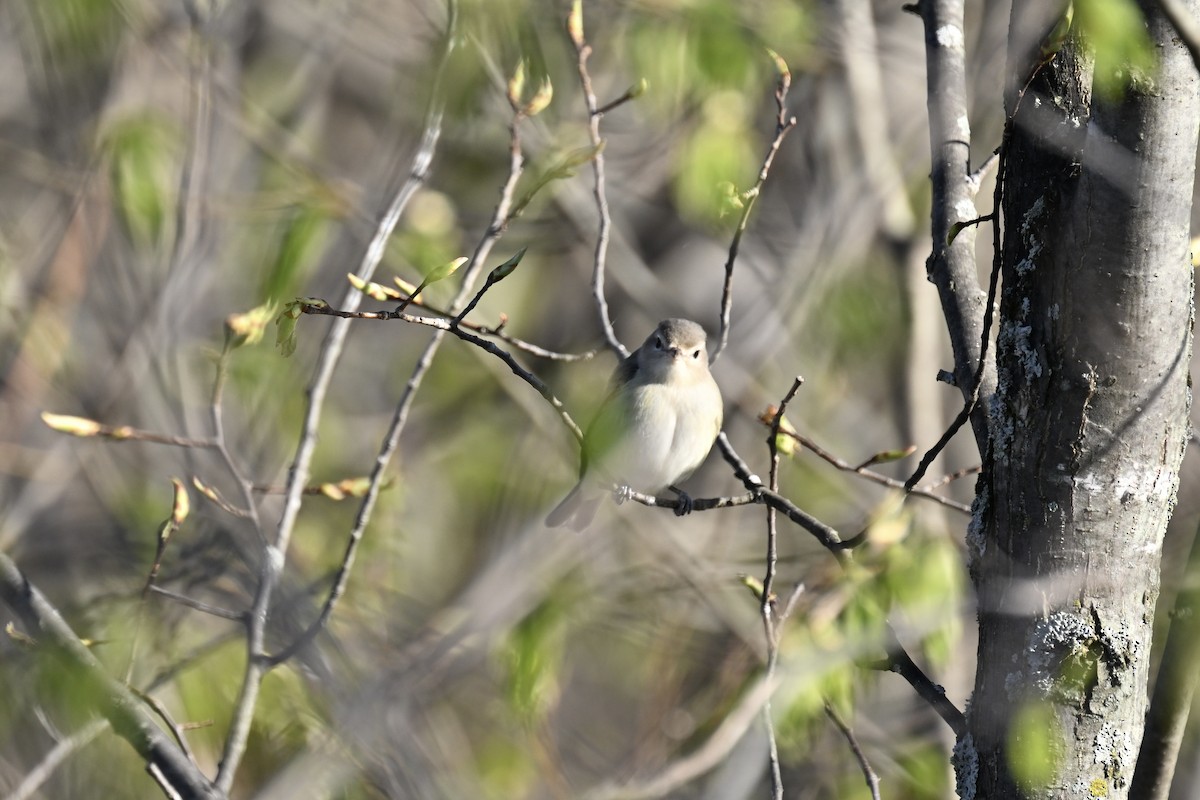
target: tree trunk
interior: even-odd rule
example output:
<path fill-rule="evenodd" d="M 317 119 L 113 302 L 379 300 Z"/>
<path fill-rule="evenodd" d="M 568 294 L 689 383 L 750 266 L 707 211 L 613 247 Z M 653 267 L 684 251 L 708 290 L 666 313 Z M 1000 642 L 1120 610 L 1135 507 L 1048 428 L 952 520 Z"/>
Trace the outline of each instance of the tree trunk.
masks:
<path fill-rule="evenodd" d="M 991 436 L 968 540 L 979 605 L 978 669 L 966 736 L 955 751 L 960 795 L 977 798 L 1127 797 L 1142 734 L 1162 539 L 1173 508 L 1188 427 L 1193 282 L 1188 241 L 1200 101 L 1191 60 L 1151 1 L 1143 7 L 1160 62 L 1154 76 L 1134 75 L 1124 96 L 1107 101 L 1091 92 L 1091 59 L 1075 34 L 1021 93 L 1039 58 L 1017 32 L 1025 28 L 1026 11 L 1044 7 L 1044 0 L 1016 0 L 1013 13 L 1008 112 L 1015 120 L 1004 164 L 1002 280 L 997 346 L 998 387 L 989 404 Z"/>

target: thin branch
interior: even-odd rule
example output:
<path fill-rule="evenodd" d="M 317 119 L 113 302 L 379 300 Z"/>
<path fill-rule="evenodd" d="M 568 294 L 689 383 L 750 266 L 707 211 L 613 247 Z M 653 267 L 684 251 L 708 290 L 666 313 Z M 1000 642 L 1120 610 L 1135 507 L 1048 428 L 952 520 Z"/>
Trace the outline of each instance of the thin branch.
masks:
<path fill-rule="evenodd" d="M 541 379 L 521 365 L 512 355 L 495 344 L 454 325 L 453 321 L 433 317 L 419 316 L 394 311 L 368 312 L 345 312 L 325 306 L 302 304 L 300 307 L 303 313 L 338 317 L 348 319 L 373 320 L 377 321 L 398 320 L 434 328 L 441 333 L 449 333 L 495 356 L 505 363 L 513 373 L 534 388 L 558 413 L 564 424 L 578 440 L 582 441 L 583 433 L 567 411 L 565 405 Z"/>
<path fill-rule="evenodd" d="M 1013 112 L 1006 120 L 1001 144 L 997 150 L 997 174 L 993 196 L 993 211 L 991 215 L 993 239 L 993 260 L 985 304 L 978 348 L 978 360 L 970 381 L 963 407 L 935 445 L 924 454 L 916 469 L 904 483 L 905 493 L 911 493 L 933 462 L 954 436 L 970 419 L 973 423 L 980 453 L 986 452 L 988 441 L 986 414 L 977 414 L 982 396 L 990 396 L 994 389 L 995 366 L 987 359 L 994 320 L 1002 256 L 1001 228 L 999 216 L 1003 195 L 1006 155 L 1016 113 L 1029 81 L 1018 96 Z M 955 378 L 957 382 L 962 365 L 956 362 Z"/>
<path fill-rule="evenodd" d="M 232 351 L 232 332 L 227 329 L 225 345 L 217 362 L 213 390 L 210 402 L 210 421 L 217 450 L 228 473 L 238 487 L 241 494 L 244 510 L 229 505 L 235 516 L 244 517 L 250 521 L 260 542 L 265 542 L 265 537 L 253 493 L 253 484 L 245 475 L 228 449 L 224 425 L 223 406 L 223 399 L 228 370 L 228 360 Z"/>
<path fill-rule="evenodd" d="M 459 318 L 457 325 L 485 336 L 495 338 L 517 349 L 543 359 L 564 362 L 590 361 L 600 352 L 595 349 L 580 353 L 568 353 L 553 351 L 541 346 L 510 335 L 504 329 L 508 321 L 506 314 L 501 314 L 499 324 L 492 326 L 472 322 Z M 425 301 L 409 297 L 407 305 L 411 308 L 419 308 L 451 320 L 457 316 L 453 313 Z M 399 317 L 369 316 L 365 314 L 358 318 L 369 319 L 388 319 Z"/>
<path fill-rule="evenodd" d="M 797 118 L 786 113 L 786 100 L 792 78 L 785 64 L 777 57 L 780 75 L 775 94 L 777 110 L 775 134 L 764 157 L 754 186 L 745 193 L 741 215 L 731 242 L 726 263 L 720 310 L 720 327 L 717 345 L 710 359 L 710 363 L 715 363 L 728 344 L 732 301 L 734 268 L 742 237 L 748 225 L 749 217 L 760 195 L 776 155 L 785 137 L 797 124 Z"/>
<path fill-rule="evenodd" d="M 59 740 L 35 767 L 27 773 L 19 785 L 7 796 L 7 800 L 28 800 L 36 795 L 38 790 L 52 775 L 65 760 L 91 742 L 110 726 L 108 719 L 101 717 L 92 720 L 74 733 Z"/>
<path fill-rule="evenodd" d="M 225 793 L 210 783 L 155 723 L 136 696 L 125 686 L 111 678 L 102 665 L 37 588 L 33 586 L 10 558 L 0 551 L 0 597 L 20 618 L 30 633 L 81 682 L 82 697 L 92 698 L 97 710 L 111 723 L 115 732 L 127 741 L 146 761 L 149 769 L 156 770 L 165 785 L 181 797 L 213 799 L 223 798 Z"/>
<path fill-rule="evenodd" d="M 168 727 L 185 756 L 199 769 L 195 756 L 188 744 L 181 728 L 174 720 L 167 709 L 156 698 L 129 685 L 130 690 L 140 699 L 153 709 Z"/>
<path fill-rule="evenodd" d="M 334 582 L 318 616 L 305 631 L 277 654 L 264 660 L 269 668 L 281 663 L 307 645 L 327 623 L 347 586 L 359 545 L 369 522 L 390 461 L 399 445 L 399 439 L 417 392 L 447 332 L 474 344 L 502 359 L 514 373 L 523 378 L 559 410 L 566 424 L 580 440 L 583 435 L 549 388 L 534 375 L 523 368 L 511 355 L 494 344 L 455 325 L 452 320 L 430 318 L 392 312 L 399 319 L 428 325 L 437 329 L 420 356 L 400 397 L 369 477 L 368 488 L 361 502 Z M 492 248 L 507 228 L 516 187 L 524 168 L 519 125 L 525 117 L 522 109 L 515 109 L 510 124 L 509 171 L 491 220 L 463 271 L 462 283 L 450 306 L 450 316 L 456 316 L 472 296 L 474 285 Z"/>
<path fill-rule="evenodd" d="M 657 775 L 644 781 L 621 784 L 611 784 L 596 788 L 584 795 L 585 800 L 638 800 L 665 796 L 711 770 L 724 760 L 749 728 L 764 706 L 784 680 L 779 676 L 769 678 L 763 675 L 724 717 L 715 731 L 688 755 L 672 763 Z"/>
<path fill-rule="evenodd" d="M 247 614 L 233 611 L 206 603 L 157 585 L 150 585 L 149 591 L 172 600 L 202 613 L 240 623 L 246 623 Z"/>
<path fill-rule="evenodd" d="M 753 505 L 761 502 L 760 493 L 756 491 L 740 495 L 705 498 L 692 498 L 692 511 L 703 511 L 747 505 Z M 648 507 L 655 507 L 673 510 L 679 508 L 680 502 L 677 497 L 659 497 L 630 490 L 626 492 L 621 492 L 623 497 Z M 616 492 L 620 487 L 613 487 Z"/>
<path fill-rule="evenodd" d="M 865 541 L 865 533 L 843 541 L 837 531 L 807 514 L 786 498 L 762 486 L 761 480 L 753 473 L 722 432 L 718 435 L 717 444 L 739 480 L 754 493 L 759 501 L 772 504 L 799 525 L 810 531 L 843 567 L 850 558 L 850 550 Z M 945 696 L 944 691 L 930 680 L 908 655 L 889 624 L 889 639 L 885 648 L 889 655 L 884 667 L 896 671 L 929 703 L 958 736 L 966 731 L 965 717 Z"/>
<path fill-rule="evenodd" d="M 887 647 L 889 657 L 881 664 L 882 669 L 895 672 L 906 680 L 922 699 L 926 701 L 951 729 L 959 740 L 967 733 L 966 717 L 946 696 L 944 688 L 934 683 L 914 661 L 901 644 L 889 621 L 887 628 L 889 640 Z"/>
<path fill-rule="evenodd" d="M 859 764 L 871 796 L 872 800 L 880 800 L 878 775 L 874 771 L 868 761 L 852 730 L 827 700 L 824 705 L 825 713 L 842 734 Z"/>
<path fill-rule="evenodd" d="M 839 470 L 855 474 L 880 485 L 903 491 L 906 489 L 905 482 L 882 474 L 858 465 L 854 465 L 829 452 L 807 437 L 789 430 L 781 430 L 781 434 L 793 439 L 799 444 Z M 910 494 L 931 500 L 964 513 L 970 513 L 970 507 L 966 505 L 937 494 L 932 489 L 938 486 L 944 485 L 969 472 L 963 471 L 925 487 L 915 487 L 909 490 Z M 978 471 L 979 467 L 972 467 L 971 471 Z"/>
<path fill-rule="evenodd" d="M 593 301 L 607 345 L 622 359 L 629 355 L 629 351 L 616 336 L 608 307 L 605 290 L 606 261 L 611 227 L 611 216 L 607 199 L 603 142 L 600 132 L 600 121 L 603 113 L 598 104 L 587 65 L 592 49 L 584 37 L 581 0 L 576 0 L 568 22 L 568 33 L 576 51 L 578 72 L 588 117 L 588 132 L 590 143 L 596 150 L 592 163 L 594 183 L 593 193 L 599 218 L 597 237 L 594 253 L 592 284 Z"/>
<path fill-rule="evenodd" d="M 43 412 L 41 416 L 44 423 L 53 430 L 83 438 L 104 438 L 115 442 L 136 441 L 187 448 L 212 449 L 217 447 L 217 443 L 211 439 L 200 439 L 163 434 L 133 427 L 128 425 L 114 426 L 100 423 L 89 419 Z"/>
<path fill-rule="evenodd" d="M 773 590 L 777 567 L 777 516 L 775 507 L 767 506 L 767 543 L 766 562 L 760 607 L 766 641 L 767 653 L 766 675 L 769 681 L 775 674 L 778 662 L 779 635 L 776 624 L 774 595 Z M 772 492 L 779 492 L 779 467 L 778 436 L 786 408 L 803 384 L 803 377 L 797 376 L 781 401 L 771 423 L 767 442 L 770 458 L 769 487 Z M 776 735 L 771 713 L 771 705 L 769 697 L 763 706 L 763 717 L 768 739 L 769 767 L 773 800 L 783 800 L 783 786 Z"/>
<path fill-rule="evenodd" d="M 235 703 L 216 781 L 217 788 L 228 793 L 245 750 L 262 680 L 269 665 L 265 655 L 265 630 L 273 593 L 285 564 L 290 540 L 300 508 L 303 488 L 307 482 L 317 441 L 317 433 L 326 395 L 342 353 L 350 324 L 349 320 L 335 320 L 322 346 L 315 372 L 307 391 L 307 402 L 301 434 L 288 476 L 287 491 L 277 527 L 275 541 L 264 548 L 257 591 L 247 627 L 247 660 L 241 687 Z M 448 16 L 442 56 L 432 88 L 422 139 L 414 158 L 409 176 L 394 197 L 375 231 L 356 274 L 364 281 L 369 281 L 383 257 L 389 240 L 410 200 L 426 182 L 441 132 L 443 108 L 441 85 L 449 57 L 455 45 L 457 14 L 457 0 L 448 0 Z M 342 304 L 344 308 L 355 309 L 361 301 L 361 293 L 351 288 L 347 292 Z"/>
<path fill-rule="evenodd" d="M 754 474 L 733 447 L 723 430 L 718 436 L 716 443 L 727 463 L 732 467 L 735 476 L 752 494 L 757 502 L 766 503 L 784 514 L 792 521 L 809 532 L 829 551 L 840 560 L 846 555 L 845 551 L 861 543 L 861 538 L 843 541 L 836 530 L 803 511 L 787 498 L 765 487 L 758 475 Z M 653 503 L 645 503 L 674 509 L 676 502 L 668 500 L 659 500 Z M 708 507 L 704 499 L 694 501 L 694 510 Z M 632 498 L 644 503 L 641 496 L 634 494 Z"/>

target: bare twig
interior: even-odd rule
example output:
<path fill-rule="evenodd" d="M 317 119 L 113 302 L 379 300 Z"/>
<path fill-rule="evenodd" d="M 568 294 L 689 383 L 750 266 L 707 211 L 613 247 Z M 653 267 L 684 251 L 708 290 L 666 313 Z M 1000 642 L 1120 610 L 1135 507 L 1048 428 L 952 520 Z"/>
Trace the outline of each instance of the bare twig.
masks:
<path fill-rule="evenodd" d="M 345 312 L 325 306 L 301 305 L 303 313 L 354 319 L 383 321 L 388 320 L 399 320 L 434 328 L 441 333 L 449 333 L 495 356 L 505 363 L 513 373 L 534 388 L 559 414 L 563 422 L 577 439 L 582 441 L 582 431 L 569 414 L 562 402 L 544 382 L 533 373 L 525 368 L 509 353 L 490 341 L 454 326 L 453 321 L 432 317 L 420 316 L 394 311 L 372 312 Z"/>
<path fill-rule="evenodd" d="M 767 149 L 755 183 L 744 195 L 742 212 L 731 242 L 726 263 L 720 310 L 720 321 L 718 342 L 710 358 L 710 363 L 715 363 L 727 346 L 731 313 L 734 269 L 742 237 L 748 225 L 749 218 L 767 178 L 775 157 L 785 137 L 797 124 L 797 117 L 787 115 L 786 100 L 791 82 L 791 74 L 782 60 L 776 57 L 780 75 L 775 92 L 777 110 L 775 134 Z"/>
<path fill-rule="evenodd" d="M 27 800 L 34 797 L 40 787 L 47 781 L 62 762 L 91 742 L 110 726 L 108 719 L 101 717 L 92 720 L 71 735 L 60 739 L 34 768 L 26 774 L 19 785 L 7 796 L 7 800 Z"/>
<path fill-rule="evenodd" d="M 164 705 L 151 695 L 129 685 L 130 690 L 153 710 L 163 721 L 171 732 L 185 756 L 199 769 L 195 756 L 187 742 L 181 726 L 176 723 Z"/>
<path fill-rule="evenodd" d="M 809 438 L 793 431 L 783 430 L 781 434 L 793 439 L 799 444 L 839 470 L 855 474 L 880 485 L 899 490 L 905 490 L 905 482 L 882 474 L 858 465 L 854 465 L 829 452 Z M 910 490 L 910 494 L 931 500 L 964 513 L 970 513 L 970 507 L 966 505 L 937 494 L 932 490 L 938 486 L 948 484 L 956 478 L 974 471 L 979 471 L 977 466 L 968 471 L 962 471 L 946 477 L 936 483 L 923 487 L 915 487 Z"/>
<path fill-rule="evenodd" d="M 603 112 L 598 106 L 587 65 L 592 49 L 584 35 L 581 0 L 575 0 L 567 25 L 568 33 L 576 51 L 578 71 L 587 112 L 589 140 L 596 153 L 592 161 L 594 184 L 593 190 L 599 219 L 593 266 L 592 285 L 593 300 L 606 343 L 620 358 L 628 357 L 629 351 L 616 336 L 609 311 L 605 291 L 606 260 L 611 228 L 611 217 L 606 194 L 605 159 L 602 149 L 603 141 L 600 132 L 600 122 Z"/>
<path fill-rule="evenodd" d="M 109 676 L 102 665 L 37 588 L 33 586 L 10 558 L 0 551 L 0 597 L 20 618 L 26 627 L 75 677 L 86 691 L 80 696 L 93 698 L 97 709 L 112 725 L 113 729 L 147 761 L 148 769 L 155 769 L 164 783 L 182 797 L 222 799 L 225 793 L 212 785 L 155 723 L 136 696 L 126 687 Z"/>
<path fill-rule="evenodd" d="M 129 685 L 138 653 L 147 597 L 154 585 L 161 568 L 163 558 L 170 538 L 178 529 L 189 513 L 190 503 L 186 489 L 180 479 L 173 477 L 173 509 L 160 527 L 157 536 L 155 555 L 139 598 L 133 633 L 131 637 L 129 654 L 124 681 Z"/>
<path fill-rule="evenodd" d="M 593 359 L 600 352 L 595 349 L 580 353 L 566 353 L 554 351 L 510 335 L 504 329 L 508 321 L 507 316 L 502 313 L 499 324 L 492 326 L 471 322 L 459 317 L 457 325 L 485 336 L 495 338 L 517 349 L 543 359 L 564 362 L 588 361 Z M 431 313 L 451 319 L 457 316 L 448 310 L 432 305 L 423 299 L 419 300 L 409 297 L 409 307 L 421 308 Z M 364 316 L 354 318 L 373 319 L 399 318 L 383 316 L 376 317 Z"/>
<path fill-rule="evenodd" d="M 272 596 L 285 564 L 291 536 L 300 508 L 303 488 L 307 482 L 317 440 L 317 432 L 326 394 L 342 352 L 350 320 L 335 320 L 322 346 L 315 372 L 307 390 L 307 402 L 301 435 L 288 475 L 287 489 L 274 543 L 265 545 L 257 590 L 247 629 L 247 661 L 241 687 L 235 703 L 216 782 L 221 791 L 228 792 L 245 750 L 261 683 L 270 663 L 265 654 L 265 629 Z M 409 201 L 426 181 L 441 132 L 443 106 L 441 84 L 448 58 L 455 44 L 457 13 L 456 0 L 448 0 L 448 18 L 443 55 L 432 87 L 423 136 L 413 161 L 409 177 L 394 197 L 375 231 L 356 274 L 364 281 L 370 280 L 385 252 L 387 243 Z M 342 304 L 345 309 L 356 309 L 361 300 L 361 293 L 349 288 Z"/>
<path fill-rule="evenodd" d="M 237 622 L 244 623 L 247 617 L 245 613 L 237 612 L 206 603 L 157 585 L 149 585 L 149 591 L 167 598 L 200 612 L 213 616 Z"/>
<path fill-rule="evenodd" d="M 746 692 L 733 709 L 724 715 L 719 726 L 703 743 L 686 756 L 676 761 L 657 775 L 645 781 L 603 786 L 585 794 L 585 800 L 633 800 L 662 797 L 711 770 L 725 758 L 742 737 L 782 682 L 780 675 L 770 678 L 764 675 Z"/>
<path fill-rule="evenodd" d="M 767 516 L 767 542 L 766 563 L 760 607 L 766 641 L 767 653 L 766 673 L 768 681 L 774 676 L 778 662 L 779 633 L 777 629 L 773 589 L 777 566 L 777 527 L 776 508 L 768 505 Z M 803 377 L 797 376 L 780 402 L 771 424 L 767 442 L 770 458 L 769 487 L 772 492 L 779 492 L 779 465 L 778 436 L 786 408 L 803 384 Z M 769 697 L 763 707 L 763 717 L 768 739 L 769 765 L 773 800 L 783 800 L 783 787 L 776 736 L 771 713 L 771 705 Z"/>
<path fill-rule="evenodd" d="M 41 415 L 44 423 L 51 429 L 83 438 L 104 438 L 115 442 L 136 441 L 187 448 L 209 449 L 216 448 L 217 444 L 213 439 L 200 439 L 163 434 L 133 427 L 128 425 L 114 426 L 100 423 L 86 418 L 65 416 L 46 412 Z"/>
<path fill-rule="evenodd" d="M 223 400 L 228 368 L 228 360 L 232 351 L 232 332 L 227 327 L 225 344 L 217 363 L 213 389 L 210 404 L 210 423 L 212 427 L 215 446 L 230 476 L 238 487 L 245 508 L 234 511 L 235 516 L 241 516 L 249 520 L 260 542 L 265 542 L 265 537 L 253 494 L 252 482 L 246 477 L 228 449 L 224 425 L 223 408 Z"/>
<path fill-rule="evenodd" d="M 739 495 L 708 498 L 692 498 L 692 511 L 703 511 L 747 505 L 751 505 L 762 502 L 758 491 Z M 630 500 L 649 507 L 655 507 L 673 510 L 679 508 L 680 502 L 677 497 L 659 497 L 634 491 L 621 492 Z"/>
<path fill-rule="evenodd" d="M 963 714 L 946 696 L 943 687 L 934 683 L 914 661 L 901 644 L 890 622 L 887 626 L 888 640 L 888 657 L 878 668 L 895 672 L 905 679 L 916 691 L 918 695 L 933 708 L 959 739 L 967 733 L 966 720 Z"/>
<path fill-rule="evenodd" d="M 872 800 L 880 800 L 878 775 L 873 770 L 849 725 L 844 721 L 830 702 L 826 701 L 824 705 L 825 713 L 843 735 L 859 764 L 871 796 Z"/>
<path fill-rule="evenodd" d="M 455 325 L 452 320 L 429 318 L 391 312 L 401 319 L 428 325 L 437 329 L 419 358 L 403 391 L 369 477 L 368 489 L 361 502 L 334 582 L 318 616 L 301 635 L 277 654 L 265 660 L 270 667 L 281 663 L 307 645 L 326 624 L 346 588 L 360 542 L 370 520 L 387 468 L 396 449 L 415 396 L 447 332 L 468 341 L 502 359 L 514 373 L 526 380 L 557 408 L 572 432 L 581 440 L 582 434 L 548 387 L 518 363 L 511 355 L 494 344 Z M 472 296 L 474 285 L 493 246 L 507 228 L 515 190 L 524 166 L 519 127 L 525 113 L 519 108 L 514 110 L 510 124 L 509 171 L 491 220 L 464 269 L 461 287 L 450 305 L 450 316 L 456 316 Z"/>

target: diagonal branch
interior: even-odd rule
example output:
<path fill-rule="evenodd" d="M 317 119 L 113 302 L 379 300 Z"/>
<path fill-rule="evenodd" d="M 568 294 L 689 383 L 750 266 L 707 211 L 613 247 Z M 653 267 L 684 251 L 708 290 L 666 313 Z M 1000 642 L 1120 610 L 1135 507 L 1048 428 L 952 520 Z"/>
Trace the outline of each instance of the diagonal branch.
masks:
<path fill-rule="evenodd" d="M 147 769 L 165 788 L 179 797 L 213 799 L 224 797 L 224 792 L 211 784 L 171 738 L 159 728 L 138 698 L 125 686 L 108 675 L 103 666 L 42 594 L 25 576 L 6 554 L 0 552 L 0 598 L 16 613 L 31 636 L 74 675 L 88 691 L 81 692 L 80 697 L 94 698 L 96 710 L 110 722 L 115 732 L 127 741 L 147 761 Z"/>
<path fill-rule="evenodd" d="M 342 354 L 351 321 L 339 319 L 333 322 L 321 349 L 316 370 L 307 390 L 307 402 L 300 439 L 289 471 L 284 504 L 277 527 L 275 541 L 264 548 L 258 585 L 247 629 L 247 662 L 238 698 L 235 704 L 216 782 L 221 791 L 228 791 L 245 750 L 262 679 L 270 665 L 265 653 L 265 629 L 274 589 L 280 579 L 316 447 L 319 422 L 323 411 L 325 397 Z M 369 281 L 384 256 L 387 243 L 410 200 L 427 180 L 441 131 L 443 108 L 441 84 L 445 68 L 455 44 L 457 13 L 457 0 L 448 0 L 448 17 L 443 54 L 431 93 L 422 140 L 414 157 L 409 177 L 393 198 L 377 227 L 356 274 L 364 281 Z M 343 302 L 344 308 L 357 309 L 362 296 L 357 290 L 349 289 Z"/>
<path fill-rule="evenodd" d="M 791 82 L 791 75 L 785 63 L 776 55 L 776 60 L 780 75 L 774 95 L 777 109 L 775 132 L 766 152 L 754 185 L 746 192 L 741 215 L 731 242 L 725 266 L 725 272 L 720 309 L 720 327 L 718 341 L 709 362 L 714 364 L 728 344 L 732 301 L 734 269 L 743 235 L 748 225 L 750 215 L 766 181 L 775 157 L 785 137 L 797 124 L 797 117 L 787 114 L 786 101 Z"/>

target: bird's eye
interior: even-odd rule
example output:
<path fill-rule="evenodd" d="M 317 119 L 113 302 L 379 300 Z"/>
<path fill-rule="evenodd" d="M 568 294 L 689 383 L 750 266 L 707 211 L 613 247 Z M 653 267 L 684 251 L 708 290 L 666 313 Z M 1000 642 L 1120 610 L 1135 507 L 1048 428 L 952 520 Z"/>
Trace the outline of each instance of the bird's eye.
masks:
<path fill-rule="evenodd" d="M 701 352 L 702 351 L 698 349 L 694 351 L 693 356 L 694 359 L 699 359 Z"/>
<path fill-rule="evenodd" d="M 659 350 L 663 350 L 663 342 L 661 337 L 655 337 L 654 346 L 655 344 L 655 349 Z"/>

